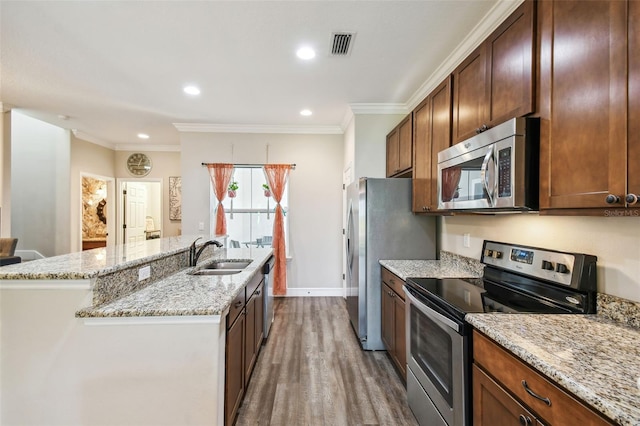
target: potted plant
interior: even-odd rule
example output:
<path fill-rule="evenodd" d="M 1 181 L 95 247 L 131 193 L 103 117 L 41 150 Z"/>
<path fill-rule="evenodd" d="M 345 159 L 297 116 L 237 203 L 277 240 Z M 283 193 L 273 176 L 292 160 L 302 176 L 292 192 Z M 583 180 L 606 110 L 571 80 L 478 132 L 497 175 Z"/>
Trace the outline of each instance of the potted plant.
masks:
<path fill-rule="evenodd" d="M 269 185 L 265 183 L 265 184 L 262 185 L 262 187 L 264 191 L 264 196 L 266 197 L 270 197 L 271 195 L 271 193 Z"/>
<path fill-rule="evenodd" d="M 237 182 L 235 181 L 233 181 L 229 184 L 228 189 L 228 196 L 231 198 L 235 198 L 236 196 L 236 192 L 239 187 Z"/>

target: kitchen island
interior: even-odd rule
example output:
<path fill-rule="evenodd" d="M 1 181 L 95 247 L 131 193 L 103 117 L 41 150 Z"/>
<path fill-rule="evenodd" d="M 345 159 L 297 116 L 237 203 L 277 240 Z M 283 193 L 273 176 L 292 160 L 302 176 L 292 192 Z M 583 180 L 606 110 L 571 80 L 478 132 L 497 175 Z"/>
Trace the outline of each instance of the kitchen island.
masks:
<path fill-rule="evenodd" d="M 210 246 L 205 249 L 198 264 L 205 265 L 217 259 L 246 259 L 252 261 L 242 272 L 233 275 L 213 276 L 191 275 L 194 268 L 188 266 L 189 248 L 196 236 L 148 240 L 140 243 L 92 250 L 44 259 L 0 269 L 1 371 L 0 408 L 2 424 L 63 424 L 67 425 L 96 424 L 220 424 L 224 422 L 224 375 L 226 316 L 231 303 L 272 254 L 272 250 L 263 248 L 219 249 Z"/>

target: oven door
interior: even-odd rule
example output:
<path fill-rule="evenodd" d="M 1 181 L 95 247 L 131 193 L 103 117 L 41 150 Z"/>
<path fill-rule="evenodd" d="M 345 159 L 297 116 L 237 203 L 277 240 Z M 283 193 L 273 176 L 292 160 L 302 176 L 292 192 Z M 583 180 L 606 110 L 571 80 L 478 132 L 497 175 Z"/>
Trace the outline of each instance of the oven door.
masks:
<path fill-rule="evenodd" d="M 413 291 L 405 286 L 404 289 L 408 303 L 406 313 L 408 368 L 407 388 L 409 405 L 421 425 L 440 425 L 457 426 L 466 425 L 470 421 L 467 397 L 468 385 L 468 337 L 464 335 L 463 325 L 426 305 L 430 303 Z"/>

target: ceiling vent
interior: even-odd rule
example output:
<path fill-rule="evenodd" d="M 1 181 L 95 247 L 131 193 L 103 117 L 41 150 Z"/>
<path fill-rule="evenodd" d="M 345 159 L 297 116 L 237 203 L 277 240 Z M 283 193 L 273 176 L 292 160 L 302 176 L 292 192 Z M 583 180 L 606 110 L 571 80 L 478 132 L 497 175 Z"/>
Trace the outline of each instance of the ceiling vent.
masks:
<path fill-rule="evenodd" d="M 331 56 L 346 56 L 350 55 L 352 43 L 355 37 L 355 33 L 343 32 L 336 32 L 332 34 L 331 47 Z"/>

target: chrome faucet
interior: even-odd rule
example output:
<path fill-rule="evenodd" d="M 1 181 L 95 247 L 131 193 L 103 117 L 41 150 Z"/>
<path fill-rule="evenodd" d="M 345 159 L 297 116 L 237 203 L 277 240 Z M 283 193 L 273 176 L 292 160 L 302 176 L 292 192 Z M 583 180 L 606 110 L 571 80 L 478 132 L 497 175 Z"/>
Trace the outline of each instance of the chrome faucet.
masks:
<path fill-rule="evenodd" d="M 193 267 L 196 266 L 198 260 L 204 249 L 208 246 L 212 244 L 219 248 L 223 246 L 219 241 L 215 240 L 211 240 L 204 243 L 196 253 L 196 242 L 202 237 L 198 237 L 190 246 L 189 259 L 189 266 Z"/>

